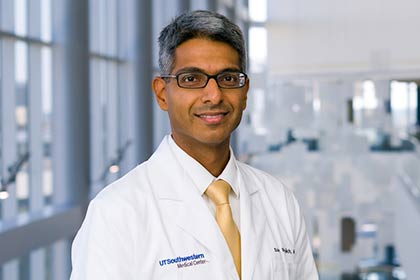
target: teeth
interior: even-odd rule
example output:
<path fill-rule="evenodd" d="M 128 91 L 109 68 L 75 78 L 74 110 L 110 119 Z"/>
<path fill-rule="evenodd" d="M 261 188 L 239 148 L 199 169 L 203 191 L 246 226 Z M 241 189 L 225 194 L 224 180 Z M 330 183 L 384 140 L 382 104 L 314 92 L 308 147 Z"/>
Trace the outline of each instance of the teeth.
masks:
<path fill-rule="evenodd" d="M 202 115 L 203 118 L 209 118 L 213 119 L 218 118 L 223 115 L 221 114 L 217 115 Z"/>

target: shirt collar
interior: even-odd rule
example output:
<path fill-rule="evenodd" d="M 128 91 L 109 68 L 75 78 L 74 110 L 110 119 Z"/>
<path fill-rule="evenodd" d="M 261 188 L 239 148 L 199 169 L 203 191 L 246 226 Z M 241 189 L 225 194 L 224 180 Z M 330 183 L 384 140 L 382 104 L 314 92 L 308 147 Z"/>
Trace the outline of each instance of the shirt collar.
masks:
<path fill-rule="evenodd" d="M 231 187 L 237 198 L 239 197 L 238 178 L 238 172 L 235 158 L 231 148 L 230 151 L 230 157 L 228 162 L 225 168 L 220 175 L 216 178 L 203 166 L 200 163 L 190 156 L 176 144 L 172 137 L 173 136 L 168 136 L 168 143 L 176 158 L 185 171 L 192 180 L 194 184 L 197 188 L 200 194 L 203 195 L 207 188 L 214 180 L 221 179 L 229 183 Z"/>

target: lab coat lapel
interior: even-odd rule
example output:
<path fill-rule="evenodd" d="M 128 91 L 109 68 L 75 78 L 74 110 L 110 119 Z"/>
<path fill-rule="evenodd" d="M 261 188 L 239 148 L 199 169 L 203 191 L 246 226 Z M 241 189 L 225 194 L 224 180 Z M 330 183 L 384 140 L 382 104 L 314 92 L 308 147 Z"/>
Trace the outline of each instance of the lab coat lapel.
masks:
<path fill-rule="evenodd" d="M 185 198 L 184 204 L 182 203 L 177 221 L 178 226 L 184 230 L 188 234 L 192 236 L 203 245 L 214 255 L 217 260 L 229 260 L 230 255 L 224 240 L 214 218 L 207 207 L 203 202 L 201 196 L 195 197 L 192 195 Z"/>
<path fill-rule="evenodd" d="M 240 174 L 241 196 L 240 202 L 241 212 L 241 231 L 242 265 L 242 280 L 249 280 L 254 279 L 253 275 L 258 259 L 262 245 L 264 233 L 266 226 L 266 220 L 261 203 L 259 189 L 254 179 L 249 177 L 245 174 Z"/>
<path fill-rule="evenodd" d="M 214 259 L 222 262 L 229 259 L 228 251 L 227 247 L 214 219 L 192 181 L 180 165 L 165 139 L 149 161 L 149 174 L 151 183 L 160 203 L 163 207 L 162 216 L 168 215 L 170 219 L 174 219 L 176 224 L 182 231 L 191 236 L 204 246 L 214 255 Z M 171 244 L 175 252 L 181 251 L 184 246 L 176 237 L 172 236 L 172 240 Z M 164 175 L 163 170 L 165 166 L 170 166 L 172 170 Z M 174 233 L 168 230 L 168 235 L 170 236 Z"/>

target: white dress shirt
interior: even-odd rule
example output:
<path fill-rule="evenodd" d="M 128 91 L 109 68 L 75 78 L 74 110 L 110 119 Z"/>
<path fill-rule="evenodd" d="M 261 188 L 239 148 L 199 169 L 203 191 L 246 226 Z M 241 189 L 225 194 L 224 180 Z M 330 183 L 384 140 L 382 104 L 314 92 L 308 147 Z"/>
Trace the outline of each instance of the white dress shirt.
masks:
<path fill-rule="evenodd" d="M 226 166 L 222 172 L 218 177 L 214 177 L 206 168 L 180 148 L 170 136 L 169 138 L 169 146 L 179 163 L 191 179 L 211 212 L 215 217 L 216 208 L 213 202 L 205 194 L 207 187 L 215 180 L 222 179 L 230 184 L 232 189 L 229 195 L 229 200 L 232 211 L 233 218 L 240 231 L 240 198 L 239 200 L 240 190 L 238 176 L 238 172 L 236 164 L 236 160 L 233 154 L 232 150 L 230 150 L 230 157 Z"/>

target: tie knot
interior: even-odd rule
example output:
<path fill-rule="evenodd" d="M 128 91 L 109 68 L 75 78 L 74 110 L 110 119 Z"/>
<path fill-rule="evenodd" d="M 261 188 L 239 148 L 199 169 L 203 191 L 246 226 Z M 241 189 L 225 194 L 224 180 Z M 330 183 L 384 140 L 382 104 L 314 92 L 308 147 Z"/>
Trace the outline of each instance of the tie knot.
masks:
<path fill-rule="evenodd" d="M 211 199 L 213 203 L 217 206 L 225 204 L 229 204 L 229 194 L 231 187 L 226 181 L 222 180 L 216 180 L 210 184 L 205 193 Z"/>

